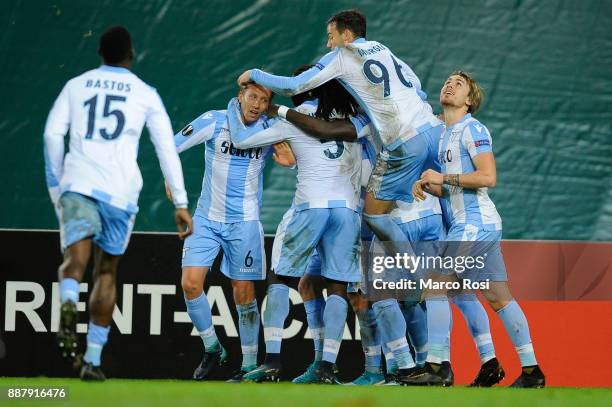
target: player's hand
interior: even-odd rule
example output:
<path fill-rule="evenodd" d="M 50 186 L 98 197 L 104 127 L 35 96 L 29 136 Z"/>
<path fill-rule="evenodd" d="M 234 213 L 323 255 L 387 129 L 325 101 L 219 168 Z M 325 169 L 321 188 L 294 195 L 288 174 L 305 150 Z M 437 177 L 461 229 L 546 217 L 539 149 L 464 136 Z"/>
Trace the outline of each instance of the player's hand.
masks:
<path fill-rule="evenodd" d="M 427 189 L 427 184 L 422 180 L 417 180 L 413 186 L 412 191 L 413 197 L 418 201 L 422 201 L 426 199 L 426 196 L 424 190 Z"/>
<path fill-rule="evenodd" d="M 274 152 L 273 153 L 273 158 L 276 163 L 285 167 L 291 167 L 295 165 L 296 161 L 295 157 L 291 148 L 289 144 L 283 141 L 284 142 L 277 143 L 273 145 Z"/>
<path fill-rule="evenodd" d="M 188 236 L 192 234 L 193 230 L 193 223 L 192 218 L 190 214 L 186 208 L 176 208 L 175 213 L 175 224 L 176 222 L 179 238 L 179 239 L 184 240 Z"/>
<path fill-rule="evenodd" d="M 278 110 L 279 106 L 275 104 L 270 103 L 266 112 L 266 115 L 271 118 L 273 118 L 277 116 L 278 114 Z"/>
<path fill-rule="evenodd" d="M 173 202 L 173 198 L 172 193 L 169 186 L 167 182 L 164 182 L 166 196 L 169 201 L 172 202 Z"/>
<path fill-rule="evenodd" d="M 247 70 L 240 75 L 237 81 L 237 82 L 239 86 L 243 86 L 247 84 L 250 80 L 251 72 L 250 70 Z"/>
<path fill-rule="evenodd" d="M 438 172 L 431 169 L 429 169 L 422 173 L 420 180 L 427 184 L 438 185 L 442 185 L 444 181 L 444 178 L 442 174 Z"/>

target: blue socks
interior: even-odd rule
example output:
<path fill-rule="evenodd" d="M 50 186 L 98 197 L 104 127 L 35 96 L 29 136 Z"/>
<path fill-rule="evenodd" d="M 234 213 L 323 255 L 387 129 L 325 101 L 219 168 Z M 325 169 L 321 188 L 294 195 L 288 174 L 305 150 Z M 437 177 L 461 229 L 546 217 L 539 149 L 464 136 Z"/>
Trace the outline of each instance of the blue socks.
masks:
<path fill-rule="evenodd" d="M 427 314 L 425 304 L 424 302 L 420 303 L 406 301 L 402 301 L 400 305 L 407 327 L 408 336 L 415 351 L 415 361 L 417 365 L 422 365 L 425 363 L 427 356 L 428 334 L 427 327 Z"/>
<path fill-rule="evenodd" d="M 203 291 L 200 296 L 194 299 L 190 300 L 185 299 L 188 314 L 193 324 L 196 328 L 199 334 L 202 339 L 205 351 L 212 352 L 218 350 L 220 345 L 218 341 L 212 321 L 212 317 L 211 310 L 206 295 Z"/>
<path fill-rule="evenodd" d="M 314 348 L 314 361 L 318 361 L 322 360 L 324 339 L 324 323 L 323 318 L 326 302 L 324 298 L 313 298 L 315 299 L 305 301 L 304 306 L 306 314 L 308 326 L 313 340 Z"/>
<path fill-rule="evenodd" d="M 257 305 L 257 300 L 255 299 L 249 303 L 236 306 L 239 318 L 239 332 L 242 354 L 242 361 L 241 370 L 248 371 L 253 369 L 257 364 L 258 343 L 260 323 L 260 314 Z"/>
<path fill-rule="evenodd" d="M 60 290 L 60 299 L 61 305 L 68 301 L 70 301 L 76 304 L 78 301 L 80 289 L 80 285 L 78 281 L 74 279 L 70 278 L 63 278 L 60 282 L 59 286 Z"/>
<path fill-rule="evenodd" d="M 438 364 L 450 360 L 450 329 L 452 321 L 452 316 L 449 302 L 446 296 L 441 297 L 437 297 L 426 300 L 428 336 L 428 349 L 427 362 Z"/>
<path fill-rule="evenodd" d="M 497 312 L 499 316 L 502 320 L 506 329 L 517 352 L 521 363 L 522 367 L 537 365 L 537 364 L 531 339 L 527 320 L 517 301 L 513 300 Z"/>
<path fill-rule="evenodd" d="M 399 369 L 407 369 L 416 366 L 410 352 L 406 336 L 406 323 L 398 303 L 396 299 L 389 299 L 376 302 L 372 306 L 376 316 L 377 323 L 380 328 L 382 340 L 393 354 Z"/>
<path fill-rule="evenodd" d="M 376 317 L 374 312 L 371 308 L 366 310 L 360 311 L 356 314 L 359 322 L 361 341 L 365 359 L 365 371 L 373 373 L 381 373 L 381 341 L 379 331 L 377 328 Z"/>
<path fill-rule="evenodd" d="M 382 350 L 384 354 L 385 358 L 386 366 L 386 372 L 389 374 L 396 374 L 398 371 L 398 367 L 393 354 L 391 350 L 390 351 L 381 335 L 382 343 Z"/>
<path fill-rule="evenodd" d="M 272 284 L 268 286 L 267 294 L 266 307 L 264 313 L 264 337 L 267 354 L 280 354 L 285 320 L 289 312 L 289 287 L 283 284 Z"/>
<path fill-rule="evenodd" d="M 95 366 L 101 366 L 101 356 L 102 350 L 108 339 L 108 335 L 110 330 L 110 326 L 104 327 L 96 325 L 92 322 L 89 323 L 87 338 L 87 349 L 84 358 L 85 361 L 90 363 Z"/>
<path fill-rule="evenodd" d="M 345 299 L 337 295 L 330 295 L 327 299 L 323 317 L 324 321 L 324 343 L 323 356 L 322 360 L 331 363 L 335 363 L 339 350 L 344 330 L 348 309 L 348 305 Z"/>
<path fill-rule="evenodd" d="M 480 355 L 481 365 L 496 357 L 494 346 L 492 340 L 488 316 L 483 306 L 474 293 L 467 294 L 461 294 L 453 298 L 453 303 L 458 307 L 467 323 L 469 329 Z"/>

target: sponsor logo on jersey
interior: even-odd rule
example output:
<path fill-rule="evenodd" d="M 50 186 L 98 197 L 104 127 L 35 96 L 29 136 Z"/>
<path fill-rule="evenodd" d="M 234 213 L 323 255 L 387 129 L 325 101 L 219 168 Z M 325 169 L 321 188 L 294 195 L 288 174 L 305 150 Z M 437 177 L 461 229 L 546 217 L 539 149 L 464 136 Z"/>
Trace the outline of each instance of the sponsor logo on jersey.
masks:
<path fill-rule="evenodd" d="M 263 154 L 263 148 L 261 147 L 245 149 L 239 149 L 235 147 L 232 143 L 226 140 L 221 143 L 220 153 L 229 154 L 233 156 L 254 159 L 260 159 Z"/>
<path fill-rule="evenodd" d="M 476 140 L 474 143 L 475 147 L 485 146 L 490 145 L 490 144 L 489 140 Z"/>

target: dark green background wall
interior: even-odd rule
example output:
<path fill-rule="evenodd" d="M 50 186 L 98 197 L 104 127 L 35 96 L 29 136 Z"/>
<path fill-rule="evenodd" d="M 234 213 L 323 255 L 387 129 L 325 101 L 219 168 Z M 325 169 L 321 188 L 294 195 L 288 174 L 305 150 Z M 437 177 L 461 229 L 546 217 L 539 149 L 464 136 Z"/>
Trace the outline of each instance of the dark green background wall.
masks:
<path fill-rule="evenodd" d="M 306 1 L 200 1 L 144 0 L 66 1 L 4 0 L 0 9 L 0 135 L 2 142 L 0 228 L 57 228 L 57 224 L 46 192 L 42 154 L 42 133 L 47 113 L 66 80 L 98 65 L 97 42 L 100 34 L 108 25 L 123 24 L 131 30 L 138 55 L 133 71 L 160 91 L 176 131 L 202 111 L 225 108 L 228 99 L 236 93 L 235 79 L 245 68 L 260 67 L 287 75 L 295 65 L 313 62 L 325 52 L 325 20 L 334 11 L 357 6 L 368 15 L 368 38 L 383 42 L 415 69 L 436 110 L 438 90 L 449 72 L 459 67 L 473 72 L 488 93 L 479 118 L 492 132 L 498 165 L 498 185 L 492 194 L 503 219 L 505 238 L 612 240 L 612 2 L 600 0 L 522 0 Z M 164 200 L 162 175 L 147 135 L 142 140 L 139 160 L 145 181 L 136 230 L 173 231 L 171 205 Z M 273 233 L 285 209 L 290 205 L 296 173 L 271 165 L 266 169 L 263 217 L 266 232 Z M 192 207 L 197 202 L 203 171 L 203 149 L 197 147 L 181 156 Z"/>

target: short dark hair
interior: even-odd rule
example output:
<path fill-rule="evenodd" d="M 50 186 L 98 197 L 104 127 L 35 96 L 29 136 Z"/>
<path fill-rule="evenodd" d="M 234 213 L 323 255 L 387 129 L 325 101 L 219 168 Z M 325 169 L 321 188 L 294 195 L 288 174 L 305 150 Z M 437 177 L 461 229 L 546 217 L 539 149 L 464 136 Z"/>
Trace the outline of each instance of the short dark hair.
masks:
<path fill-rule="evenodd" d="M 132 58 L 132 42 L 130 33 L 124 26 L 115 26 L 109 28 L 102 34 L 100 38 L 98 54 L 102 57 L 105 63 L 112 64 L 118 64 Z"/>
<path fill-rule="evenodd" d="M 346 29 L 350 30 L 357 38 L 361 37 L 366 38 L 366 17 L 359 11 L 355 9 L 338 12 L 328 19 L 327 24 L 335 23 L 338 31 L 342 32 Z"/>

